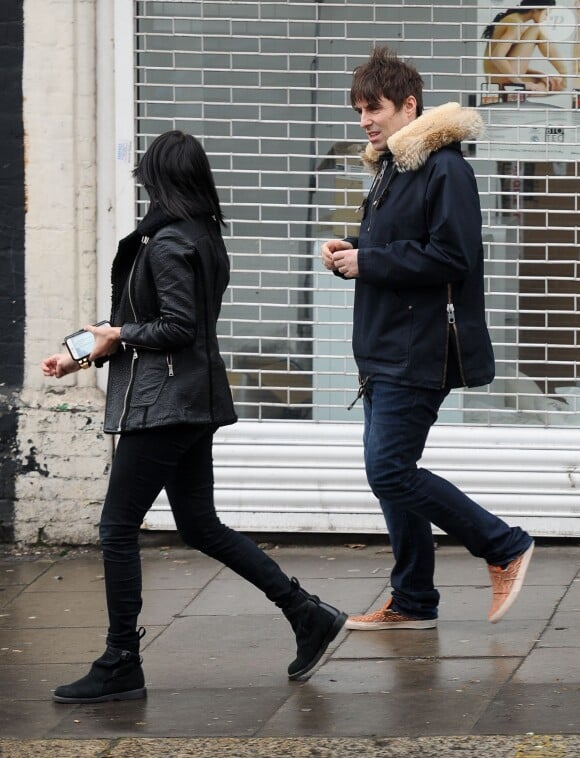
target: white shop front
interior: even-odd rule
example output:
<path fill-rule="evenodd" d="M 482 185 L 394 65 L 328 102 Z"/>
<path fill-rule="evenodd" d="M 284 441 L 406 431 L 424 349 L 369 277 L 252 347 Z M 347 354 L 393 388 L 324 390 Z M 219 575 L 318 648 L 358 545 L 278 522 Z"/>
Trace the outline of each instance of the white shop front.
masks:
<path fill-rule="evenodd" d="M 102 212 L 99 235 L 99 298 L 104 309 L 108 296 L 108 269 L 115 240 L 143 210 L 144 197 L 135 194 L 130 173 L 139 154 L 162 131 L 178 127 L 199 137 L 208 152 L 228 222 L 226 237 L 233 272 L 220 323 L 220 339 L 241 421 L 216 436 L 216 504 L 227 524 L 248 531 L 365 533 L 385 530 L 378 504 L 368 489 L 363 471 L 361 403 L 347 411 L 358 385 L 350 351 L 352 284 L 333 277 L 321 268 L 318 251 L 321 239 L 346 234 L 356 223 L 355 211 L 369 182 L 355 155 L 364 138 L 347 98 L 351 72 L 376 43 L 388 43 L 416 64 L 424 78 L 426 108 L 452 100 L 480 108 L 488 129 L 481 144 L 464 146 L 478 178 L 483 210 L 488 320 L 496 355 L 497 377 L 490 387 L 451 393 L 429 440 L 423 464 L 456 483 L 483 506 L 538 535 L 580 536 L 580 382 L 578 374 L 580 319 L 578 172 L 579 3 L 565 2 L 544 23 L 568 68 L 564 90 L 535 99 L 514 89 L 497 87 L 483 75 L 483 27 L 506 3 L 322 2 L 163 2 L 118 0 L 98 4 L 99 26 L 103 31 L 99 45 L 99 202 L 103 207 L 113 197 L 118 223 L 111 226 Z M 174 529 L 170 508 L 162 495 L 146 520 L 148 529 Z M 551 61 L 539 59 L 535 65 L 549 73 Z"/>

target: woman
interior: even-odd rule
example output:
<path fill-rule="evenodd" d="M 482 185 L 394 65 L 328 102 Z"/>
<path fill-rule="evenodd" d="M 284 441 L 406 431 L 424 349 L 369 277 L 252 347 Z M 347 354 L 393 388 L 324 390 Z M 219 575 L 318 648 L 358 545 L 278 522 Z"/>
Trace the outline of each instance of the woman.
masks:
<path fill-rule="evenodd" d="M 526 91 L 543 93 L 562 91 L 566 86 L 567 67 L 556 45 L 544 35 L 542 25 L 547 18 L 549 7 L 555 6 L 555 0 L 522 0 L 517 8 L 512 8 L 496 15 L 492 23 L 485 28 L 482 36 L 487 41 L 484 57 L 484 69 L 490 83 L 499 85 L 500 89 L 509 84 L 521 85 Z M 555 76 L 530 68 L 536 47 L 544 58 L 549 61 L 559 75 Z"/>
<path fill-rule="evenodd" d="M 106 652 L 94 663 L 86 677 L 55 689 L 54 700 L 67 703 L 87 703 L 145 697 L 146 692 L 138 644 L 144 631 L 136 628 L 141 605 L 141 570 L 138 539 L 141 522 L 162 488 L 166 490 L 178 530 L 185 543 L 224 563 L 264 592 L 283 612 L 296 634 L 297 656 L 288 669 L 289 679 L 302 678 L 313 668 L 344 624 L 347 616 L 307 592 L 249 539 L 222 524 L 216 514 L 213 499 L 212 439 L 217 427 L 237 421 L 223 361 L 219 353 L 216 328 L 222 297 L 229 280 L 229 259 L 221 236 L 222 212 L 207 156 L 197 139 L 176 130 L 157 136 L 133 173 L 149 194 L 151 207 L 134 232 L 120 242 L 112 268 L 112 307 L 110 325 L 86 327 L 95 337 L 94 349 L 82 366 L 65 353 L 52 355 L 41 362 L 44 376 L 58 378 L 91 365 L 110 361 L 104 430 L 119 436 L 100 524 L 109 624 Z"/>

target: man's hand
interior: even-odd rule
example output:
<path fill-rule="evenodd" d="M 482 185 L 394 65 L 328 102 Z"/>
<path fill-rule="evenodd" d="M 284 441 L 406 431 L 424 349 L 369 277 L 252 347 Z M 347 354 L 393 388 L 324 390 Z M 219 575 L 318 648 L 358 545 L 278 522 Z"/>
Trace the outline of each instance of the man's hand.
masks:
<path fill-rule="evenodd" d="M 357 278 L 359 274 L 358 261 L 358 249 L 354 249 L 353 248 L 338 250 L 333 253 L 333 259 L 334 269 L 347 279 Z"/>
<path fill-rule="evenodd" d="M 338 239 L 332 239 L 324 243 L 321 247 L 322 260 L 324 267 L 331 271 L 338 271 L 336 264 L 335 254 L 339 251 L 352 250 L 352 245 L 348 242 Z"/>
<path fill-rule="evenodd" d="M 61 378 L 66 375 L 74 372 L 80 370 L 79 364 L 67 353 L 58 353 L 45 358 L 41 363 L 41 368 L 44 376 L 57 378 Z"/>

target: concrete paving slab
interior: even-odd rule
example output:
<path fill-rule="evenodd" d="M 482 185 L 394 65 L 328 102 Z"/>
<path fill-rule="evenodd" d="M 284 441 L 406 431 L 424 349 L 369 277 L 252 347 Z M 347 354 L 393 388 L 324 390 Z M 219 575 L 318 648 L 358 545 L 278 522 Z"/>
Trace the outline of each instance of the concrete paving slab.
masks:
<path fill-rule="evenodd" d="M 480 734 L 508 734 L 534 732 L 539 733 L 580 734 L 580 683 L 563 685 L 529 684 L 520 684 L 512 683 L 505 686 L 489 705 L 485 713 L 478 721 L 475 727 Z"/>
<path fill-rule="evenodd" d="M 30 665 L 3 665 L 0 669 L 0 676 L 2 700 L 10 693 L 10 699 L 17 701 L 30 701 L 35 700 L 43 702 L 47 702 L 52 691 L 58 684 L 75 680 L 86 672 L 86 663 L 76 664 L 43 663 Z"/>
<path fill-rule="evenodd" d="M 59 627 L 64 624 L 69 625 L 66 620 L 71 613 L 70 625 L 77 628 L 101 626 L 106 618 L 106 601 L 104 586 L 100 592 L 76 592 L 72 594 L 66 591 L 58 592 L 30 592 L 22 593 L 12 601 L 9 609 L 5 608 L 0 614 L 0 629 L 9 629 L 13 628 L 26 629 Z M 144 606 L 141 623 L 147 626 L 154 626 L 166 623 L 168 619 L 184 611 L 199 590 L 191 589 L 166 589 L 144 590 L 143 595 Z"/>
<path fill-rule="evenodd" d="M 452 735 L 469 734 L 487 706 L 487 700 L 477 693 L 461 692 L 448 692 L 444 698 L 438 693 L 421 690 L 384 694 L 375 692 L 343 693 L 338 683 L 336 692 L 329 694 L 320 693 L 313 680 L 280 708 L 260 732 L 261 736 L 282 736 L 286 735 L 319 736 L 331 734 L 335 736 L 367 736 L 373 732 L 391 736 Z"/>
<path fill-rule="evenodd" d="M 47 700 L 33 701 L 2 698 L 0 705 L 0 735 L 4 738 L 20 738 L 25 739 L 49 737 L 52 729 L 57 729 L 62 720 L 67 714 L 58 711 L 55 704 Z"/>
<path fill-rule="evenodd" d="M 26 591 L 37 592 L 104 592 L 104 580 L 103 569 L 98 553 L 89 557 L 84 556 L 75 559 L 67 558 L 57 561 L 29 583 Z"/>
<path fill-rule="evenodd" d="M 39 577 L 54 566 L 54 560 L 47 560 L 43 558 L 36 558 L 33 554 L 24 556 L 21 560 L 15 557 L 3 558 L 0 570 L 0 587 L 9 587 L 25 585 L 29 585 Z"/>
<path fill-rule="evenodd" d="M 142 646 L 149 695 L 146 700 L 70 707 L 52 702 L 50 690 L 85 673 L 89 662 L 103 651 L 106 627 L 101 560 L 98 550 L 44 551 L 35 556 L 0 555 L 0 755 L 15 755 L 173 756 L 343 756 L 436 756 L 458 755 L 522 758 L 580 756 L 580 581 L 580 545 L 539 545 L 518 603 L 501 623 L 491 626 L 486 619 L 490 593 L 486 567 L 459 546 L 440 545 L 436 555 L 437 575 L 442 596 L 441 619 L 437 630 L 341 633 L 309 682 L 287 682 L 286 667 L 295 654 L 294 636 L 281 613 L 236 575 L 195 551 L 169 546 L 144 548 L 145 604 L 142 620 L 148 630 Z M 362 549 L 327 544 L 305 547 L 280 546 L 269 551 L 290 575 L 296 575 L 309 590 L 355 614 L 376 606 L 388 599 L 391 553 L 375 544 Z"/>
<path fill-rule="evenodd" d="M 440 593 L 439 619 L 446 621 L 475 621 L 486 620 L 492 598 L 491 588 L 487 586 L 460 586 L 441 588 Z M 540 594 L 536 586 L 528 585 L 523 587 L 516 603 L 510 611 L 509 620 L 522 619 L 547 619 L 566 593 L 566 586 L 552 584 L 543 586 Z"/>
<path fill-rule="evenodd" d="M 438 549 L 435 555 L 435 582 L 438 587 L 471 585 L 476 586 L 490 586 L 488 569 L 484 561 L 473 557 L 462 546 L 446 546 Z M 558 546 L 558 559 L 554 561 L 554 545 L 548 545 L 536 544 L 533 556 L 526 579 L 526 587 L 535 586 L 543 586 L 552 584 L 561 585 L 569 585 L 574 579 L 580 569 L 580 561 L 578 549 L 574 547 Z"/>
<path fill-rule="evenodd" d="M 344 548 L 340 555 L 336 554 L 336 549 L 322 546 L 318 551 L 308 548 L 293 548 L 291 553 L 285 548 L 271 550 L 270 554 L 280 565 L 283 570 L 290 576 L 295 576 L 305 581 L 311 579 L 377 577 L 387 580 L 394 562 L 391 550 L 386 548 L 369 547 L 361 549 Z"/>
<path fill-rule="evenodd" d="M 0 619 L 3 614 L 3 610 L 6 606 L 10 604 L 21 594 L 22 590 L 22 586 L 15 586 L 11 587 L 4 587 L 0 588 Z"/>
<path fill-rule="evenodd" d="M 66 617 L 72 614 L 69 624 L 78 627 L 95 627 L 101 624 L 106 612 L 106 601 L 103 587 L 101 592 L 76 592 L 72 595 L 66 591 L 22 592 L 0 616 L 0 629 L 18 629 L 53 628 L 62 625 L 69 625 Z"/>
<path fill-rule="evenodd" d="M 566 684 L 577 685 L 580 681 L 580 649 L 542 648 L 537 646 L 523 661 L 512 679 L 515 684 L 543 684 L 548 688 L 552 685 Z M 578 705 L 580 713 L 580 701 Z"/>
<path fill-rule="evenodd" d="M 480 692 L 486 694 L 496 691 L 510 679 L 521 664 L 521 658 L 475 658 L 470 660 L 467 667 L 464 659 L 414 658 L 416 659 L 398 659 L 357 661 L 329 660 L 310 682 L 322 694 L 332 694 L 338 690 L 345 693 L 357 694 L 370 692 L 397 696 L 401 692 L 413 693 L 420 690 L 438 693 L 444 695 L 448 692 Z"/>
<path fill-rule="evenodd" d="M 542 647 L 573 648 L 580 648 L 580 612 L 556 612 L 552 617 L 542 636 L 538 644 Z M 573 653 L 562 651 L 564 656 L 569 657 Z"/>
<path fill-rule="evenodd" d="M 222 564 L 191 549 L 173 549 L 165 551 L 142 550 L 142 561 L 143 589 L 149 590 L 170 588 L 175 589 L 199 589 L 204 587 L 224 570 Z"/>
<path fill-rule="evenodd" d="M 272 715 L 276 713 L 288 698 L 288 685 L 280 687 L 241 688 L 229 687 L 194 689 L 171 692 L 155 690 L 145 700 L 77 706 L 64 706 L 65 715 L 58 725 L 58 734 L 46 735 L 70 738 L 120 737 L 129 735 L 150 736 L 163 736 L 169 734 L 176 736 L 252 736 L 259 731 Z"/>
<path fill-rule="evenodd" d="M 272 614 L 273 607 L 271 602 L 258 590 L 252 585 L 240 582 L 239 578 L 223 578 L 216 579 L 196 596 L 184 611 L 182 615 L 213 615 L 217 616 L 251 614 Z M 347 612 L 356 612 L 359 608 L 364 611 L 384 590 L 385 579 L 365 578 L 350 578 L 339 580 L 329 580 L 315 579 L 300 581 L 308 592 L 318 595 L 326 601 L 343 609 Z"/>
<path fill-rule="evenodd" d="M 580 611 L 580 579 L 576 578 L 568 585 L 567 592 L 558 607 L 558 611 Z"/>
<path fill-rule="evenodd" d="M 438 629 L 422 630 L 356 631 L 351 632 L 338 648 L 334 658 L 365 659 L 432 657 L 440 658 L 457 657 L 463 658 L 478 657 L 525 657 L 533 649 L 545 626 L 545 620 L 532 620 L 512 621 L 505 619 L 497 625 L 491 625 L 485 621 L 448 622 L 439 620 Z"/>
<path fill-rule="evenodd" d="M 92 660 L 102 652 L 105 638 L 105 632 L 102 627 L 78 629 L 68 628 L 65 634 L 64 627 L 45 629 L 0 629 L 0 671 L 3 665 L 23 665 L 38 664 L 46 662 L 47 658 L 60 663 L 72 663 Z"/>
<path fill-rule="evenodd" d="M 105 646 L 106 630 L 101 625 L 97 628 L 87 628 L 67 627 L 63 626 L 59 628 L 41 629 L 0 629 L 0 675 L 3 664 L 18 665 L 40 664 L 49 659 L 61 663 L 86 663 L 101 655 Z M 156 627 L 149 627 L 148 634 L 150 638 L 155 636 Z"/>
<path fill-rule="evenodd" d="M 287 685 L 287 666 L 295 655 L 295 642 L 289 626 L 285 619 L 281 616 L 239 616 L 226 618 L 209 616 L 180 618 L 145 650 L 147 679 L 151 687 L 162 687 L 177 691 L 198 687 L 235 686 L 252 688 L 256 686 Z"/>

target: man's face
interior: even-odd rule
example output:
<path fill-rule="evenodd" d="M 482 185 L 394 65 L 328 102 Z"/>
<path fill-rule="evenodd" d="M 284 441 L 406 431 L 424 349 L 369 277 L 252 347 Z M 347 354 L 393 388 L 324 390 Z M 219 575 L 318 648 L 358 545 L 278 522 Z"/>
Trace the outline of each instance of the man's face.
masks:
<path fill-rule="evenodd" d="M 397 111 L 394 103 L 387 98 L 382 97 L 375 102 L 358 101 L 355 105 L 355 110 L 360 116 L 360 126 L 366 133 L 369 141 L 376 150 L 381 152 L 387 149 L 387 139 L 416 118 L 416 99 L 410 95 L 404 102 L 402 107 Z"/>

